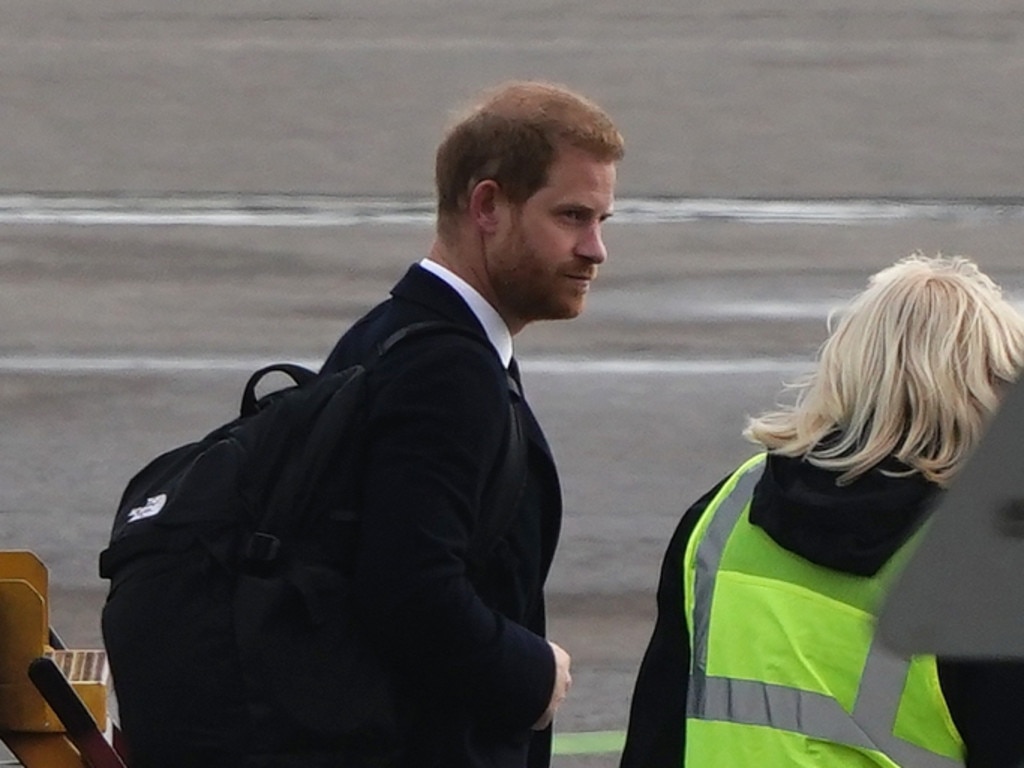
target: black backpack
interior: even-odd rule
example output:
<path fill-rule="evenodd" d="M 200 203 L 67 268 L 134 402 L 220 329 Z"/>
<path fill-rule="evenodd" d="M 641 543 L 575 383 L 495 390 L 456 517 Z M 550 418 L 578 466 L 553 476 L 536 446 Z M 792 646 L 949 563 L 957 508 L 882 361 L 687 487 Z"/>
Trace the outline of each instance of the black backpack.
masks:
<path fill-rule="evenodd" d="M 244 388 L 239 417 L 215 429 L 201 440 L 174 448 L 151 461 L 130 480 L 118 505 L 108 547 L 100 554 L 100 575 L 113 583 L 175 553 L 210 558 L 232 583 L 234 628 L 250 708 L 263 742 L 255 747 L 267 752 L 320 750 L 360 756 L 367 764 L 389 765 L 389 755 L 400 741 L 397 706 L 388 673 L 349 616 L 349 570 L 358 541 L 359 500 L 355 490 L 359 469 L 363 403 L 367 397 L 368 375 L 374 363 L 404 340 L 430 333 L 457 333 L 488 344 L 485 337 L 459 325 L 430 321 L 404 327 L 382 342 L 368 361 L 325 376 L 291 364 L 270 365 L 253 373 Z M 521 397 L 515 380 L 509 375 L 510 409 L 504 453 L 486 489 L 484 509 L 488 511 L 469 546 L 469 571 L 482 567 L 488 553 L 511 524 L 525 482 L 527 449 L 517 403 Z M 257 385 L 273 371 L 287 374 L 296 384 L 258 398 Z"/>

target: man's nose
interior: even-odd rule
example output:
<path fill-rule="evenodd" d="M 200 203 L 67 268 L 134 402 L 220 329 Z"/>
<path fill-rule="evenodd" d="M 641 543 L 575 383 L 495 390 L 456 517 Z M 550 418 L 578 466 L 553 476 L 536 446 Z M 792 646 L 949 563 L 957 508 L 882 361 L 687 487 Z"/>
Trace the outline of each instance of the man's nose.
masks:
<path fill-rule="evenodd" d="M 590 261 L 596 264 L 602 264 L 608 257 L 607 249 L 603 241 L 601 230 L 599 226 L 595 226 L 589 230 L 585 236 L 580 242 L 576 250 L 577 255 Z"/>

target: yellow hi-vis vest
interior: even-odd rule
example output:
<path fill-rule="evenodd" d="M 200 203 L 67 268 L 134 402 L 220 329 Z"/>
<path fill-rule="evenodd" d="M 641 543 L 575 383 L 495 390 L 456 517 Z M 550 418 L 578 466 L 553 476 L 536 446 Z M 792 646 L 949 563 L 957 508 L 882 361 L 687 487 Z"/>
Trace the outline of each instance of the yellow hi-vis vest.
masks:
<path fill-rule="evenodd" d="M 875 640 L 875 616 L 885 589 L 907 553 L 907 545 L 873 577 L 854 576 L 818 566 L 784 549 L 748 520 L 751 497 L 764 468 L 764 455 L 749 460 L 734 473 L 707 507 L 686 548 L 683 572 L 686 615 L 691 642 L 690 675 L 687 706 L 685 764 L 686 768 L 812 768 L 951 768 L 964 765 L 964 746 L 940 689 L 935 656 L 899 657 Z"/>

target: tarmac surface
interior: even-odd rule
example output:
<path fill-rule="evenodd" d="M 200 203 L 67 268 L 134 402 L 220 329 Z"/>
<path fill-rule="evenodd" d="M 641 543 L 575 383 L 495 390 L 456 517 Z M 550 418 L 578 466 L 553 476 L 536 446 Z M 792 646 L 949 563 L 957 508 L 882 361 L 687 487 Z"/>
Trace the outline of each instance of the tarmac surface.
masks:
<path fill-rule="evenodd" d="M 0 12 L 0 211 L 20 206 L 0 227 L 0 545 L 36 550 L 52 570 L 51 621 L 73 647 L 95 647 L 104 588 L 95 568 L 122 485 L 145 460 L 163 449 L 200 435 L 232 414 L 247 371 L 268 360 L 320 361 L 340 333 L 426 251 L 432 232 L 422 221 L 315 224 L 256 210 L 250 220 L 159 224 L 161 210 L 213 195 L 227 209 L 239 195 L 290 202 L 429 199 L 434 145 L 452 110 L 483 87 L 517 76 L 563 81 L 598 99 L 617 119 L 628 141 L 618 189 L 621 201 L 754 200 L 766 201 L 933 200 L 948 203 L 945 214 L 819 221 L 791 215 L 768 223 L 741 217 L 609 222 L 609 258 L 581 319 L 531 326 L 515 341 L 527 392 L 559 460 L 566 502 L 563 538 L 549 585 L 551 635 L 573 654 L 574 689 L 556 724 L 560 734 L 624 729 L 632 681 L 651 627 L 661 554 L 681 511 L 752 451 L 739 435 L 745 416 L 771 406 L 824 340 L 828 310 L 862 287 L 870 273 L 915 250 L 971 254 L 1019 302 L 1024 302 L 1024 217 L 1019 212 L 1024 163 L 1024 11 L 1000 1 L 902 0 L 863 3 L 730 0 L 719 2 L 471 2 L 459 0 L 305 1 L 6 0 Z M 96 201 L 137 201 L 154 217 L 145 225 L 97 213 Z M 556 757 L 561 768 L 616 765 L 616 753 Z M 91 217 L 33 216 L 56 201 Z"/>

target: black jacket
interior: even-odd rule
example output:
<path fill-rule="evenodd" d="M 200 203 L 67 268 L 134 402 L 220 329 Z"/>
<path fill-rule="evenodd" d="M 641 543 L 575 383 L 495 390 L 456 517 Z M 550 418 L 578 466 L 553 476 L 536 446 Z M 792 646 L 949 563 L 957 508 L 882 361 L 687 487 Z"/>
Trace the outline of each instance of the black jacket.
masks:
<path fill-rule="evenodd" d="M 750 522 L 763 528 L 779 545 L 815 563 L 842 572 L 870 576 L 877 572 L 921 523 L 937 493 L 935 487 L 918 476 L 893 477 L 874 470 L 848 486 L 837 487 L 835 474 L 795 459 L 769 455 L 764 475 L 755 489 L 750 514 Z M 658 618 L 637 677 L 621 768 L 679 768 L 685 744 L 685 711 L 690 643 L 683 614 L 681 564 L 686 544 L 708 503 L 721 487 L 721 482 L 686 511 L 671 540 L 663 561 L 658 592 Z M 966 744 L 968 768 L 1007 768 L 1020 765 L 1024 755 L 1024 731 L 1020 727 L 1020 716 L 1024 703 L 1024 663 L 938 659 L 941 686 L 956 725 Z"/>
<path fill-rule="evenodd" d="M 550 730 L 536 735 L 529 730 L 547 706 L 554 683 L 554 660 L 545 636 L 543 585 L 549 571 L 560 528 L 561 496 L 556 471 L 543 434 L 527 407 L 525 415 L 529 449 L 527 481 L 517 517 L 481 572 L 468 573 L 465 558 L 468 541 L 482 516 L 481 497 L 499 460 L 507 423 L 509 396 L 504 368 L 492 349 L 456 334 L 435 334 L 404 343 L 374 368 L 370 382 L 366 464 L 361 483 L 362 529 L 355 583 L 359 611 L 368 631 L 400 674 L 404 697 L 413 713 L 406 726 L 416 767 L 538 768 L 550 762 Z M 399 328 L 422 320 L 448 320 L 485 333 L 459 294 L 435 276 L 414 265 L 392 291 L 392 298 L 374 308 L 343 336 L 325 363 L 324 371 L 338 370 L 366 358 L 372 347 Z"/>

